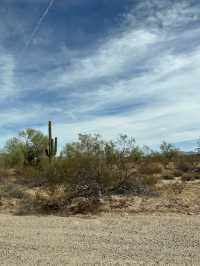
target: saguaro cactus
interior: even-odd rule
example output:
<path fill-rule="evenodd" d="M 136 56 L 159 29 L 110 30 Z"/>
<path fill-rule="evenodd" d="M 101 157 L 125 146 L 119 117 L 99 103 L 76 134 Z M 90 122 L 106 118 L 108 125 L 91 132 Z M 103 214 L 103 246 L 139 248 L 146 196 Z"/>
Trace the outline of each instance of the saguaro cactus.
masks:
<path fill-rule="evenodd" d="M 53 122 L 49 121 L 48 126 L 48 138 L 49 136 L 48 144 L 48 149 L 46 149 L 46 154 L 49 158 L 50 162 L 52 158 L 55 157 L 55 156 L 57 152 L 57 147 L 58 141 L 56 136 L 54 140 L 52 137 L 52 123 Z"/>

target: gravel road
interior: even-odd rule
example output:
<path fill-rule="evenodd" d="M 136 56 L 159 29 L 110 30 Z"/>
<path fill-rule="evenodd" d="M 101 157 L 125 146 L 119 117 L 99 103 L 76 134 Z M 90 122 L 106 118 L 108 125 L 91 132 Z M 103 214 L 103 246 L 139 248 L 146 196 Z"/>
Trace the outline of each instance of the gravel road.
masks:
<path fill-rule="evenodd" d="M 0 214 L 0 265 L 5 266 L 14 265 L 18 266 L 23 265 L 53 265 L 57 266 L 66 265 L 150 265 L 196 265 L 200 266 L 200 216 L 168 215 L 135 215 L 105 214 L 99 217 L 71 217 L 69 218 L 49 216 L 42 217 L 34 216 L 16 216 Z"/>

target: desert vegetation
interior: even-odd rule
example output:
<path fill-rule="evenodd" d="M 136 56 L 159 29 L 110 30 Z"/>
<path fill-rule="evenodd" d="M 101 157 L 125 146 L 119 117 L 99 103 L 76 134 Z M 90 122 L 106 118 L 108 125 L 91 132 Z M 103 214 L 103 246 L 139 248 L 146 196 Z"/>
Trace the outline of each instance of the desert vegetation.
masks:
<path fill-rule="evenodd" d="M 161 210 L 163 206 L 167 206 L 174 210 L 191 212 L 191 209 L 196 212 L 200 210 L 200 203 L 196 192 L 199 188 L 200 174 L 200 155 L 196 154 L 187 154 L 179 150 L 171 144 L 164 142 L 160 145 L 160 151 L 154 151 L 146 147 L 139 147 L 134 138 L 121 134 L 116 141 L 104 141 L 100 135 L 79 134 L 77 142 L 66 144 L 63 150 L 58 155 L 57 148 L 58 137 L 53 138 L 51 121 L 49 124 L 49 136 L 45 136 L 42 132 L 34 129 L 29 129 L 19 132 L 17 136 L 8 140 L 0 155 L 0 197 L 1 209 L 9 209 L 16 205 L 19 213 L 32 211 L 39 212 L 86 213 L 90 212 L 107 211 L 115 209 L 123 209 L 136 210 L 139 202 L 139 210 L 146 211 L 157 209 Z"/>

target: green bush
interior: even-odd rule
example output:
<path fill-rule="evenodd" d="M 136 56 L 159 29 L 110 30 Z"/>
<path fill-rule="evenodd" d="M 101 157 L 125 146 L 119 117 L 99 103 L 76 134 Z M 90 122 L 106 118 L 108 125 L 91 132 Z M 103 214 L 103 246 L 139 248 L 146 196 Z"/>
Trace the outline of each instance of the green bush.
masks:
<path fill-rule="evenodd" d="M 8 140 L 5 146 L 2 154 L 5 161 L 6 166 L 9 167 L 23 168 L 24 166 L 31 165 L 35 165 L 39 163 L 44 154 L 46 146 L 47 146 L 48 139 L 47 137 L 43 135 L 43 133 L 39 131 L 34 129 L 29 128 L 27 129 L 19 132 L 17 136 L 12 138 Z"/>
<path fill-rule="evenodd" d="M 174 174 L 170 172 L 166 172 L 166 173 L 162 175 L 162 179 L 165 180 L 171 180 L 175 179 L 175 175 Z"/>
<path fill-rule="evenodd" d="M 173 160 L 175 158 L 179 156 L 180 152 L 173 144 L 165 142 L 166 141 L 163 141 L 160 146 L 161 154 L 166 158 L 169 160 Z"/>
<path fill-rule="evenodd" d="M 153 163 L 155 162 L 150 163 L 147 163 L 145 162 L 141 164 L 138 168 L 138 172 L 142 175 L 146 175 L 161 174 L 163 172 L 163 168 L 162 164 L 158 163 Z"/>
<path fill-rule="evenodd" d="M 81 155 L 76 158 L 72 158 L 65 161 L 65 168 L 66 184 L 71 186 L 74 190 L 75 196 L 97 196 L 103 193 L 113 184 L 115 176 L 113 171 L 109 168 L 104 160 L 100 160 L 98 157 L 90 155 L 91 156 L 85 155 Z"/>
<path fill-rule="evenodd" d="M 4 184 L 0 186 L 0 196 L 3 197 L 8 198 L 12 198 L 21 199 L 25 197 L 25 193 L 23 189 L 19 186 L 15 184 Z"/>
<path fill-rule="evenodd" d="M 152 152 L 145 153 L 137 146 L 134 139 L 130 138 L 126 135 L 121 135 L 117 141 L 103 141 L 99 135 L 92 135 L 80 134 L 78 141 L 71 144 L 67 144 L 62 152 L 60 157 L 56 157 L 49 161 L 47 157 L 43 156 L 43 151 L 46 144 L 46 137 L 36 131 L 29 130 L 20 133 L 19 138 L 14 138 L 7 143 L 5 151 L 0 159 L 0 163 L 4 161 L 10 166 L 15 166 L 16 169 L 20 169 L 21 177 L 17 180 L 17 184 L 24 183 L 28 186 L 35 187 L 40 187 L 49 193 L 47 198 L 40 195 L 36 197 L 35 204 L 41 205 L 43 209 L 50 210 L 56 210 L 63 208 L 63 204 L 72 204 L 74 207 L 74 212 L 85 212 L 85 209 L 91 209 L 95 202 L 97 207 L 101 196 L 113 193 L 139 195 L 146 195 L 156 190 L 156 184 L 160 178 L 170 180 L 183 175 L 182 180 L 191 180 L 199 178 L 198 172 L 197 174 L 191 172 L 197 168 L 199 162 L 197 157 L 193 157 L 182 154 L 170 144 L 162 143 L 161 148 L 161 152 Z M 59 199 L 56 195 L 56 190 L 59 186 L 63 187 L 63 194 Z M 7 188 L 9 193 L 16 194 L 17 198 L 24 193 Z M 34 160 L 27 157 L 31 149 L 34 153 Z M 81 199 L 80 202 L 75 204 L 73 199 Z M 189 174 L 184 176 L 184 172 Z M 28 145 L 26 142 L 28 136 Z M 3 195 L 6 195 L 6 190 Z"/>
<path fill-rule="evenodd" d="M 191 157 L 187 156 L 189 157 L 185 156 L 181 156 L 177 159 L 176 164 L 177 169 L 183 172 L 187 172 L 191 171 L 194 167 L 194 162 Z"/>
<path fill-rule="evenodd" d="M 38 191 L 35 193 L 35 197 L 32 203 L 35 209 L 36 209 L 40 212 L 45 213 L 52 213 L 57 212 L 63 210 L 63 209 L 65 205 L 65 198 L 62 196 L 58 194 L 56 190 L 52 191 L 47 190 L 47 195 L 45 195 L 41 192 L 43 191 Z"/>
<path fill-rule="evenodd" d="M 173 176 L 176 177 L 181 177 L 183 175 L 183 171 L 176 169 L 173 171 Z"/>
<path fill-rule="evenodd" d="M 198 173 L 191 172 L 183 174 L 182 179 L 181 177 L 182 181 L 189 181 L 200 180 L 200 174 Z"/>
<path fill-rule="evenodd" d="M 112 188 L 110 192 L 115 194 L 132 195 L 146 195 L 151 194 L 154 189 L 156 184 L 157 184 L 158 180 L 159 179 L 154 176 L 132 176 L 128 179 L 124 180 L 118 183 Z"/>

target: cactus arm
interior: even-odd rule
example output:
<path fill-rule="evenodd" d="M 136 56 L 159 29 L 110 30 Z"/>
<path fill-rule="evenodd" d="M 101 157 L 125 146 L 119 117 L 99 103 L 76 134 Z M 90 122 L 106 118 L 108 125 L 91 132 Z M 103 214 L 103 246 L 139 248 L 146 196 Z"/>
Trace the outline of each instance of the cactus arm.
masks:
<path fill-rule="evenodd" d="M 54 146 L 54 157 L 56 155 L 57 151 L 57 147 L 58 141 L 57 137 L 55 137 Z"/>
<path fill-rule="evenodd" d="M 48 151 L 49 155 L 49 159 L 51 157 L 52 151 L 52 124 L 50 120 L 48 125 L 49 137 L 49 149 Z"/>

